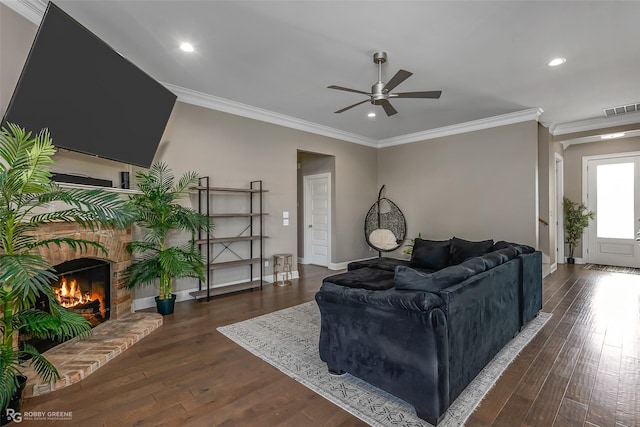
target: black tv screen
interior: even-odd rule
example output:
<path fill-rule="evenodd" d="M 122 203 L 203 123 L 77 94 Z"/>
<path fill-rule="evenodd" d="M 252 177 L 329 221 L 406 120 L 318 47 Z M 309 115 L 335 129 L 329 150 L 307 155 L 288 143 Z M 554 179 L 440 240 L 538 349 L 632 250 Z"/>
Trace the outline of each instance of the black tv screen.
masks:
<path fill-rule="evenodd" d="M 48 127 L 54 143 L 58 147 L 144 167 L 150 166 L 176 100 L 177 96 L 126 59 L 50 1 L 3 120 L 14 123 L 34 133 Z"/>

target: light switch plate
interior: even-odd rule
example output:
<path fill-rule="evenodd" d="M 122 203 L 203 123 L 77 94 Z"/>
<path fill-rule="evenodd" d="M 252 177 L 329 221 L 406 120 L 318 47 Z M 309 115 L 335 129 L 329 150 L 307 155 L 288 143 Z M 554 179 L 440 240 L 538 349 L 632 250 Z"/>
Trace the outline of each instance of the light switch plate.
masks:
<path fill-rule="evenodd" d="M 287 211 L 283 211 L 283 217 L 284 219 L 288 219 L 289 217 L 289 212 Z"/>

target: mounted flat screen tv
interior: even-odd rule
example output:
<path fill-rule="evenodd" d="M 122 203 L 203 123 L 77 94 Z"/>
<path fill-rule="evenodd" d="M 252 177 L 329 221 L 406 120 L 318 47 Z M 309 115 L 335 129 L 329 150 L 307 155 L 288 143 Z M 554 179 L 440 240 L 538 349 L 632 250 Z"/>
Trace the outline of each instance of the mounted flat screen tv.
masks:
<path fill-rule="evenodd" d="M 143 167 L 150 167 L 176 99 L 174 94 L 122 56 L 50 1 L 2 123 L 12 122 L 34 133 L 48 127 L 54 143 L 58 147 Z"/>

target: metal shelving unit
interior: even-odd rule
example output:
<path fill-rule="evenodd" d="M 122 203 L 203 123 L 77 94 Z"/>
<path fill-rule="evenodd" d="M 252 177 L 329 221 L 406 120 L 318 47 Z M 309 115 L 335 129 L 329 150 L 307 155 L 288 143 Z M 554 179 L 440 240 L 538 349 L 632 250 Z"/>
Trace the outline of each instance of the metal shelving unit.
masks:
<path fill-rule="evenodd" d="M 264 241 L 267 237 L 263 231 L 263 218 L 267 215 L 263 210 L 263 194 L 268 191 L 263 188 L 262 180 L 251 181 L 248 188 L 231 188 L 211 186 L 209 176 L 200 178 L 198 188 L 198 211 L 214 219 L 221 220 L 215 224 L 224 232 L 229 230 L 223 222 L 228 219 L 239 218 L 247 222 L 242 223 L 241 231 L 229 236 L 215 236 L 213 232 L 206 235 L 200 234 L 196 241 L 205 259 L 208 269 L 205 281 L 199 283 L 199 290 L 189 294 L 197 299 L 204 298 L 209 301 L 212 296 L 252 289 L 262 289 L 264 273 Z M 249 276 L 246 282 L 223 285 L 213 285 L 213 277 L 214 271 L 228 268 L 236 268 L 247 265 Z M 213 206 L 215 199 L 230 195 L 246 195 L 249 212 L 216 212 Z M 232 249 L 233 244 L 248 245 L 248 256 L 242 256 Z M 231 254 L 234 260 L 218 261 L 222 254 Z M 259 279 L 254 278 L 254 273 L 259 273 Z"/>

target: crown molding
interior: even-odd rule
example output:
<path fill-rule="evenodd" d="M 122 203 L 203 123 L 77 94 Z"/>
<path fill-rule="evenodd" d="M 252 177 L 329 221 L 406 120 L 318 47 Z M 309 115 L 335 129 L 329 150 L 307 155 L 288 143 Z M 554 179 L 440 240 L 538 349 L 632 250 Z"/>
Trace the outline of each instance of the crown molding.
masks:
<path fill-rule="evenodd" d="M 488 118 L 386 139 L 378 140 L 342 131 L 303 120 L 240 103 L 167 83 L 161 83 L 168 89 L 175 93 L 178 97 L 178 101 L 274 124 L 345 141 L 377 148 L 403 144 L 453 135 L 533 120 L 538 120 L 543 111 L 539 108 L 533 108 Z"/>
<path fill-rule="evenodd" d="M 16 12 L 37 25 L 39 25 L 46 9 L 47 4 L 37 0 L 0 0 L 0 3 L 4 4 Z"/>
<path fill-rule="evenodd" d="M 168 89 L 178 96 L 178 101 L 220 111 L 265 122 L 299 130 L 345 141 L 373 147 L 378 147 L 378 141 L 374 139 L 343 131 L 270 111 L 200 92 L 192 90 L 166 83 L 161 83 Z"/>
<path fill-rule="evenodd" d="M 404 144 L 470 132 L 533 120 L 537 121 L 543 111 L 540 107 L 528 109 L 487 118 L 419 132 L 380 140 L 378 142 L 378 147 L 386 147 Z"/>
<path fill-rule="evenodd" d="M 551 134 L 554 136 L 561 135 L 612 127 L 640 123 L 640 113 L 636 112 L 608 118 L 603 117 L 578 121 L 556 124 L 550 128 Z"/>

